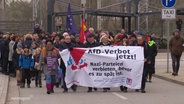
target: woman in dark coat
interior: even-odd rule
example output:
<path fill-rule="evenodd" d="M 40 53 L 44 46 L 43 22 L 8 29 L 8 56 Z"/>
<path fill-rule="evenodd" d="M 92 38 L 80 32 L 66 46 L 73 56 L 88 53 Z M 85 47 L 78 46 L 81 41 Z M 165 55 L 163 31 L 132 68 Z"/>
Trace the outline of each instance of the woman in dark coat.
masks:
<path fill-rule="evenodd" d="M 149 36 L 148 38 L 148 42 L 147 42 L 149 50 L 150 55 L 149 59 L 148 66 L 146 74 L 147 81 L 148 79 L 150 83 L 151 82 L 152 76 L 153 73 L 154 75 L 155 71 L 155 58 L 157 54 L 157 47 L 153 39 Z"/>

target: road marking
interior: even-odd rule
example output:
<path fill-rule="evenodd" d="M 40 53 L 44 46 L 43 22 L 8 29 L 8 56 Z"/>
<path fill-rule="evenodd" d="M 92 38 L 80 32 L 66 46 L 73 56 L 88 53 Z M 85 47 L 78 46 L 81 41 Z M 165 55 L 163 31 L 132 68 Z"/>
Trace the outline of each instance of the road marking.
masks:
<path fill-rule="evenodd" d="M 112 94 L 124 100 L 128 100 L 129 99 L 115 92 L 112 93 Z"/>
<path fill-rule="evenodd" d="M 34 96 L 32 95 L 31 95 L 27 97 L 11 97 L 11 100 L 15 100 L 15 101 L 19 100 L 23 101 L 32 100 L 30 99 Z"/>

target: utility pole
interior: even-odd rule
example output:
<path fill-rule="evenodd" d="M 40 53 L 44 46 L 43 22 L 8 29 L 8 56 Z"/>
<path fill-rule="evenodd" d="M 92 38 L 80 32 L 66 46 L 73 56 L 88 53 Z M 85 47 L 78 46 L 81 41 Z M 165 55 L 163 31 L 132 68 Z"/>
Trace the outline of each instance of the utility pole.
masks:
<path fill-rule="evenodd" d="M 101 29 L 102 22 L 101 21 L 101 16 L 98 16 L 97 19 L 97 29 Z M 97 9 L 101 9 L 102 5 L 101 7 L 101 0 L 97 0 Z"/>
<path fill-rule="evenodd" d="M 5 11 L 5 0 L 2 0 L 0 6 L 1 4 L 0 13 L 0 19 L 1 21 L 5 20 L 5 15 L 4 17 Z M 4 25 L 0 25 L 0 29 L 4 28 Z"/>
<path fill-rule="evenodd" d="M 1 4 L 2 2 L 2 9 L 4 12 L 5 8 L 5 0 L 2 0 Z"/>
<path fill-rule="evenodd" d="M 147 14 L 146 19 L 146 32 L 149 32 L 149 16 Z M 149 3 L 148 2 L 150 1 L 146 0 L 145 3 L 146 1 L 146 13 L 150 12 L 149 11 L 148 8 L 149 10 L 148 6 L 149 8 Z"/>
<path fill-rule="evenodd" d="M 140 13 L 139 9 L 140 3 L 139 4 L 140 0 L 134 0 L 135 6 L 136 6 L 135 9 L 136 10 L 135 13 L 136 14 L 135 21 L 135 25 L 137 30 L 139 31 L 140 29 L 139 24 L 140 26 L 140 18 L 139 11 Z"/>
<path fill-rule="evenodd" d="M 129 35 L 131 32 L 131 17 L 128 17 L 128 31 L 127 31 Z M 128 6 L 127 4 L 128 8 L 128 13 L 131 13 L 131 4 L 132 4 L 131 0 L 128 0 Z"/>
<path fill-rule="evenodd" d="M 86 13 L 85 15 L 86 7 L 86 0 L 81 0 L 81 4 L 82 10 L 83 11 L 82 14 L 82 19 L 85 20 L 86 18 Z"/>
<path fill-rule="evenodd" d="M 50 34 L 53 30 L 53 18 L 54 8 L 55 0 L 48 0 L 47 3 L 47 30 Z"/>
<path fill-rule="evenodd" d="M 36 23 L 38 23 L 38 15 L 39 1 L 41 0 L 33 0 L 33 21 Z"/>

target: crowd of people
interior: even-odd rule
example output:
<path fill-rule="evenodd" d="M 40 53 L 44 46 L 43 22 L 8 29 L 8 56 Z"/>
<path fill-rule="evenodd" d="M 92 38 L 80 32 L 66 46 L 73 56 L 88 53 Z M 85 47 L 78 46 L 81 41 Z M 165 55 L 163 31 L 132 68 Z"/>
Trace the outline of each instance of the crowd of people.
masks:
<path fill-rule="evenodd" d="M 66 32 L 62 34 L 57 34 L 55 31 L 51 34 L 46 34 L 45 32 L 35 33 L 29 33 L 25 35 L 19 35 L 12 33 L 0 33 L 0 65 L 2 68 L 1 72 L 4 74 L 9 75 L 13 77 L 17 77 L 17 84 L 20 88 L 24 88 L 26 84 L 29 89 L 31 86 L 31 81 L 35 79 L 35 86 L 42 88 L 42 77 L 44 77 L 46 81 L 47 94 L 54 93 L 54 86 L 58 87 L 61 84 L 64 90 L 64 93 L 68 92 L 64 78 L 65 78 L 66 68 L 63 61 L 61 56 L 59 55 L 59 51 L 66 49 L 72 50 L 75 47 L 89 48 L 93 47 L 102 46 L 108 46 L 112 45 L 117 46 L 139 46 L 144 47 L 144 57 L 145 61 L 144 65 L 142 81 L 141 89 L 137 89 L 136 91 L 142 90 L 140 91 L 145 94 L 145 87 L 146 81 L 151 82 L 152 80 L 152 76 L 155 72 L 155 57 L 157 54 L 157 46 L 152 35 L 144 35 L 140 32 L 136 31 L 131 34 L 127 34 L 123 28 L 115 35 L 111 32 L 100 30 L 102 31 L 95 32 L 93 28 L 89 28 L 89 33 L 86 38 L 86 42 L 81 44 L 80 40 L 80 36 L 76 34 L 70 34 Z M 127 92 L 127 87 L 123 86 L 119 86 L 121 91 Z M 97 88 L 88 87 L 88 92 L 92 92 L 93 90 L 97 90 Z M 77 89 L 77 85 L 74 85 L 70 88 L 75 92 Z M 103 91 L 106 92 L 110 90 L 110 88 L 103 88 Z M 63 71 L 59 73 L 59 69 Z"/>

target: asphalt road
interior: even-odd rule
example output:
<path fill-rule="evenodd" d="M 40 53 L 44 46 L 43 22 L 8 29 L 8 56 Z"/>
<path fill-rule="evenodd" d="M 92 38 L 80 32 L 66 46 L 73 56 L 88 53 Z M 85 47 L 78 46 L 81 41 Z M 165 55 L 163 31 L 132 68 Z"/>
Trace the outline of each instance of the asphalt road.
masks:
<path fill-rule="evenodd" d="M 153 78 L 153 82 L 151 83 L 147 83 L 146 89 L 147 93 L 135 92 L 134 90 L 128 89 L 128 93 L 120 92 L 119 88 L 112 88 L 110 92 L 104 93 L 102 89 L 98 89 L 98 91 L 90 93 L 87 92 L 87 88 L 82 87 L 78 87 L 77 92 L 72 92 L 70 89 L 68 93 L 62 93 L 63 89 L 59 88 L 55 88 L 55 93 L 51 94 L 50 95 L 46 94 L 46 89 L 45 87 L 41 88 L 36 88 L 32 82 L 31 88 L 25 88 L 21 89 L 16 86 L 16 80 L 12 78 L 10 80 L 9 94 L 8 95 L 7 104 L 184 104 L 184 86 L 179 85 L 169 82 L 155 78 Z"/>

